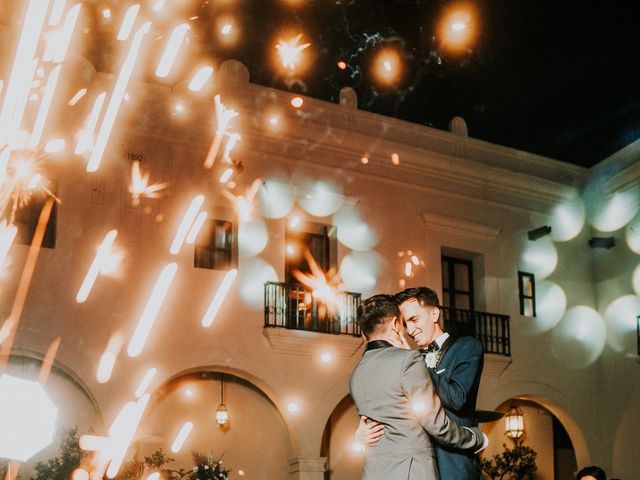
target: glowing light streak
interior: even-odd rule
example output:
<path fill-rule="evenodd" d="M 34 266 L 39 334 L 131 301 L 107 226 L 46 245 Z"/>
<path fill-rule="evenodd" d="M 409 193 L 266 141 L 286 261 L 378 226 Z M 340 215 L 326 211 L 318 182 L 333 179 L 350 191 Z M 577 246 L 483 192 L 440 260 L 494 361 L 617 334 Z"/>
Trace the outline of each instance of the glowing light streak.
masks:
<path fill-rule="evenodd" d="M 185 442 L 193 427 L 193 422 L 185 422 L 180 429 L 175 439 L 171 446 L 171 451 L 174 453 L 178 453 L 182 448 Z"/>
<path fill-rule="evenodd" d="M 226 35 L 230 34 L 232 30 L 232 25 L 228 23 L 224 25 L 223 25 L 220 31 L 221 34 Z"/>
<path fill-rule="evenodd" d="M 227 108 L 222 102 L 218 94 L 214 98 L 216 117 L 216 129 L 214 138 L 204 163 L 204 168 L 211 168 L 218 154 L 225 133 L 232 119 L 238 116 L 238 114 L 235 110 Z"/>
<path fill-rule="evenodd" d="M 11 246 L 15 238 L 17 233 L 17 229 L 14 225 L 8 224 L 6 220 L 3 220 L 0 224 L 0 268 L 2 268 L 6 259 Z"/>
<path fill-rule="evenodd" d="M 202 326 L 207 327 L 211 326 L 220 308 L 226 297 L 231 286 L 237 275 L 237 269 L 230 269 L 225 275 L 222 282 L 210 304 L 202 320 Z"/>
<path fill-rule="evenodd" d="M 61 138 L 56 138 L 58 139 L 53 139 L 49 141 L 45 144 L 44 151 L 47 153 L 56 153 L 61 151 L 65 148 L 66 144 L 65 140 Z"/>
<path fill-rule="evenodd" d="M 173 241 L 170 247 L 170 253 L 174 255 L 180 251 L 189 231 L 196 219 L 198 212 L 204 201 L 204 195 L 196 195 L 193 199 L 184 215 L 182 220 L 177 230 Z"/>
<path fill-rule="evenodd" d="M 224 184 L 225 183 L 230 179 L 233 174 L 233 168 L 229 167 L 223 172 L 219 179 L 219 182 Z"/>
<path fill-rule="evenodd" d="M 302 59 L 302 51 L 311 46 L 311 43 L 305 43 L 301 45 L 299 43 L 303 36 L 303 34 L 298 34 L 295 38 L 287 40 L 279 40 L 275 47 L 278 53 L 282 66 L 286 69 L 294 71 L 300 63 Z"/>
<path fill-rule="evenodd" d="M 66 0 L 54 0 L 54 3 L 52 7 L 48 23 L 49 26 L 56 26 L 60 23 L 66 2 Z"/>
<path fill-rule="evenodd" d="M 297 228 L 300 223 L 300 217 L 296 216 L 294 216 L 289 223 L 289 227 L 292 229 L 293 229 Z"/>
<path fill-rule="evenodd" d="M 117 40 L 124 41 L 128 39 L 132 30 L 135 20 L 140 8 L 140 4 L 136 4 L 129 7 L 126 12 L 122 22 L 121 27 L 117 35 Z"/>
<path fill-rule="evenodd" d="M 155 72 L 155 75 L 162 78 L 168 76 L 189 28 L 189 24 L 183 23 L 174 28 Z"/>
<path fill-rule="evenodd" d="M 213 69 L 210 65 L 199 69 L 194 76 L 190 82 L 188 86 L 189 90 L 196 92 L 200 91 L 204 86 L 205 84 L 213 74 Z"/>
<path fill-rule="evenodd" d="M 159 480 L 161 479 L 160 474 L 159 472 L 153 472 L 145 479 L 148 480 Z"/>
<path fill-rule="evenodd" d="M 109 439 L 105 448 L 108 456 L 111 460 L 106 472 L 107 477 L 112 479 L 116 476 L 143 415 L 148 403 L 150 396 L 146 394 L 135 402 L 129 402 L 125 406 L 116 419 L 109 430 Z"/>
<path fill-rule="evenodd" d="M 110 9 L 106 8 L 102 10 L 102 13 L 104 18 L 109 19 L 107 18 L 111 18 L 111 13 Z"/>
<path fill-rule="evenodd" d="M 420 261 L 418 257 L 416 255 L 412 255 L 411 258 L 412 263 L 417 266 L 420 265 Z"/>
<path fill-rule="evenodd" d="M 347 68 L 347 64 L 346 62 L 341 60 L 341 61 L 338 62 L 337 65 L 339 69 L 344 70 Z"/>
<path fill-rule="evenodd" d="M 136 398 L 140 398 L 145 394 L 157 372 L 156 368 L 150 368 L 145 374 L 145 375 L 136 389 L 135 394 L 134 394 Z"/>
<path fill-rule="evenodd" d="M 86 120 L 84 129 L 81 130 L 78 135 L 78 142 L 74 151 L 75 154 L 79 155 L 83 154 L 93 147 L 95 130 L 106 96 L 106 92 L 103 92 L 97 97 L 91 110 Z"/>
<path fill-rule="evenodd" d="M 84 469 L 80 468 L 76 468 L 72 473 L 72 475 L 71 479 L 74 480 L 89 480 L 89 473 Z"/>
<path fill-rule="evenodd" d="M 200 212 L 193 223 L 185 240 L 186 244 L 193 244 L 195 241 L 208 215 L 206 212 Z"/>
<path fill-rule="evenodd" d="M 53 366 L 55 358 L 61 342 L 61 337 L 58 336 L 53 340 L 48 349 L 43 359 L 38 378 L 38 382 L 43 385 L 46 384 Z"/>
<path fill-rule="evenodd" d="M 9 144 L 20 128 L 28 94 L 36 65 L 34 58 L 45 19 L 49 4 L 49 0 L 31 0 L 26 11 L 24 22 L 10 75 L 0 116 L 0 145 Z M 0 165 L 0 175 L 4 173 L 6 166 Z"/>
<path fill-rule="evenodd" d="M 81 7 L 81 3 L 77 4 L 68 11 L 63 25 L 61 30 L 50 35 L 45 53 L 43 57 L 44 61 L 52 61 L 57 64 L 62 63 L 65 59 L 79 14 Z"/>
<path fill-rule="evenodd" d="M 6 362 L 9 357 L 11 351 L 16 330 L 22 313 L 33 274 L 44 236 L 45 231 L 53 206 L 54 198 L 49 198 L 41 210 L 35 232 L 31 243 L 14 298 L 12 308 L 0 331 L 0 343 L 2 343 L 0 350 L 0 376 L 2 375 Z"/>
<path fill-rule="evenodd" d="M 399 165 L 400 161 L 399 155 L 396 153 L 392 153 L 391 158 L 393 164 L 395 165 Z"/>
<path fill-rule="evenodd" d="M 93 172 L 98 169 L 114 124 L 118 112 L 140 50 L 143 38 L 150 28 L 150 22 L 146 22 L 135 34 L 130 48 L 117 80 L 112 94 L 100 129 L 86 169 L 89 172 Z"/>
<path fill-rule="evenodd" d="M 177 271 L 177 264 L 173 262 L 165 266 L 160 275 L 155 285 L 128 346 L 127 352 L 130 357 L 136 357 L 141 353 L 147 338 L 156 319 L 160 309 Z"/>
<path fill-rule="evenodd" d="M 299 108 L 303 106 L 304 100 L 300 97 L 295 97 L 290 101 L 291 105 L 295 108 Z"/>
<path fill-rule="evenodd" d="M 150 177 L 150 172 L 142 173 L 139 161 L 135 161 L 132 163 L 131 176 L 131 182 L 129 187 L 129 191 L 132 195 L 134 206 L 138 205 L 141 197 L 152 198 L 158 198 L 161 196 L 160 191 L 168 187 L 169 183 L 167 182 L 153 184 L 149 185 Z"/>
<path fill-rule="evenodd" d="M 104 446 L 107 440 L 107 437 L 86 434 L 79 437 L 79 445 L 81 449 L 85 451 L 89 451 L 93 452 L 101 450 Z"/>
<path fill-rule="evenodd" d="M 53 97 L 60 73 L 61 67 L 60 65 L 55 67 L 51 73 L 47 82 L 42 100 L 36 119 L 31 137 L 29 146 L 32 148 L 36 148 L 40 142 Z"/>
<path fill-rule="evenodd" d="M 320 358 L 323 363 L 330 363 L 332 360 L 332 356 L 331 354 L 327 352 L 323 352 Z"/>
<path fill-rule="evenodd" d="M 361 163 L 365 165 L 369 163 L 369 158 L 367 156 L 363 156 L 363 158 L 362 156 L 360 160 L 361 162 Z"/>
<path fill-rule="evenodd" d="M 225 145 L 225 148 L 223 153 L 223 157 L 224 161 L 228 163 L 232 163 L 231 156 L 232 150 L 236 147 L 237 142 L 241 140 L 241 136 L 237 133 L 233 133 L 228 135 L 228 139 Z"/>
<path fill-rule="evenodd" d="M 251 219 L 254 206 L 254 200 L 262 182 L 262 179 L 256 178 L 245 194 L 236 196 L 226 189 L 222 191 L 223 195 L 234 204 L 235 209 L 241 222 L 247 222 Z"/>
<path fill-rule="evenodd" d="M 107 351 L 103 353 L 101 357 L 97 373 L 96 378 L 99 383 L 106 383 L 110 380 L 113 369 L 117 358 L 115 353 Z"/>
<path fill-rule="evenodd" d="M 412 274 L 412 263 L 410 262 L 406 262 L 404 271 L 404 275 L 409 278 Z"/>
<path fill-rule="evenodd" d="M 108 232 L 99 246 L 93 261 L 81 285 L 76 297 L 76 302 L 81 303 L 85 302 L 99 274 L 103 268 L 105 263 L 110 256 L 113 243 L 117 235 L 117 230 L 114 229 Z"/>

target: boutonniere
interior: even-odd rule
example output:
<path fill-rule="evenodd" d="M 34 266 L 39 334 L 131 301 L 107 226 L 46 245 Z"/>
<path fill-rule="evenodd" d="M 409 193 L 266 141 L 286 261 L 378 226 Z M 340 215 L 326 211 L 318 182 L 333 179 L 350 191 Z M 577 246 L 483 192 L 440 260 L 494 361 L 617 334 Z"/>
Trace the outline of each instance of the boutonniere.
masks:
<path fill-rule="evenodd" d="M 427 367 L 431 369 L 437 368 L 436 367 L 439 361 L 441 353 L 441 351 L 431 351 L 425 354 L 425 362 Z"/>

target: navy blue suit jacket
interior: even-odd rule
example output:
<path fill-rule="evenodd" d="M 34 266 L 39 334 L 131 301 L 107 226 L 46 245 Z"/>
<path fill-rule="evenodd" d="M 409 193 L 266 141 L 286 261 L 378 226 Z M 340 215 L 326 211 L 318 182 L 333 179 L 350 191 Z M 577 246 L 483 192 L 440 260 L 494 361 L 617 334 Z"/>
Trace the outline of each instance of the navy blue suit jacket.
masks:
<path fill-rule="evenodd" d="M 439 397 L 445 410 L 446 415 L 461 426 L 477 426 L 476 409 L 476 403 L 481 374 L 483 368 L 484 354 L 481 342 L 473 337 L 464 337 L 456 338 L 449 336 L 442 347 L 442 354 L 436 368 L 429 370 Z M 465 452 L 444 447 L 434 444 L 436 448 L 436 455 L 438 468 L 441 480 L 474 480 L 481 479 L 481 472 L 479 458 L 472 452 Z"/>

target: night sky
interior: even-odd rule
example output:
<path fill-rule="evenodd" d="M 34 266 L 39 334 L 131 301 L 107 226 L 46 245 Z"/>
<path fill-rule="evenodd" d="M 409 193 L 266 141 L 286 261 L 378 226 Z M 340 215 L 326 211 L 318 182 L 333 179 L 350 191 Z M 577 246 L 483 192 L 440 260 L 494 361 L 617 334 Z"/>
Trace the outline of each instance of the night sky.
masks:
<path fill-rule="evenodd" d="M 429 0 L 297 0 L 297 7 L 289 4 L 296 0 L 200 0 L 192 2 L 173 2 L 171 8 L 179 10 L 165 24 L 154 27 L 167 32 L 178 19 L 192 18 L 192 33 L 199 52 L 217 64 L 232 57 L 248 66 L 252 82 L 337 103 L 341 87 L 350 86 L 358 92 L 359 108 L 444 130 L 455 115 L 465 117 L 471 137 L 589 167 L 640 137 L 640 40 L 637 36 L 637 19 L 631 2 L 578 2 L 570 0 L 471 0 L 464 2 Z M 466 49 L 454 52 L 444 48 L 439 28 L 445 12 L 462 5 L 472 9 L 474 37 Z M 309 59 L 308 69 L 284 76 L 274 65 L 275 47 L 284 29 L 305 34 L 302 41 L 312 44 L 303 54 Z M 386 88 L 377 84 L 371 69 L 376 53 L 389 46 L 400 51 L 404 67 L 400 81 Z M 113 31 L 94 36 L 93 60 L 102 71 L 112 71 L 113 56 L 107 53 L 114 37 Z M 229 14 L 239 28 L 240 38 L 234 46 L 224 45 L 217 36 L 216 21 Z M 98 11 L 108 3 L 115 11 L 131 4 L 118 0 L 94 0 L 94 26 L 112 29 L 101 19 Z M 341 59 L 349 65 L 343 71 L 337 66 Z"/>

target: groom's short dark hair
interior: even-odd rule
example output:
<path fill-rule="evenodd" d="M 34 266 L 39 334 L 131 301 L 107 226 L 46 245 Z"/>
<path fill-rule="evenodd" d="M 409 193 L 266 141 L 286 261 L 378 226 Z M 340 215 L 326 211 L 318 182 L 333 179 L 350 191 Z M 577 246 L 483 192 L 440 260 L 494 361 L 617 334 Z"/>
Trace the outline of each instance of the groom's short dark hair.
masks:
<path fill-rule="evenodd" d="M 439 299 L 437 293 L 433 290 L 427 287 L 415 287 L 413 288 L 408 288 L 394 295 L 393 298 L 397 305 L 400 305 L 406 301 L 416 300 L 421 306 L 434 307 L 439 307 Z"/>
<path fill-rule="evenodd" d="M 364 335 L 368 338 L 378 330 L 382 330 L 386 323 L 394 317 L 400 317 L 400 312 L 398 306 L 394 301 L 392 295 L 378 294 L 364 300 L 357 308 L 357 320 Z"/>
<path fill-rule="evenodd" d="M 606 480 L 606 473 L 602 469 L 597 466 L 587 466 L 578 472 L 576 479 L 579 480 L 586 476 L 591 476 L 598 480 Z"/>

